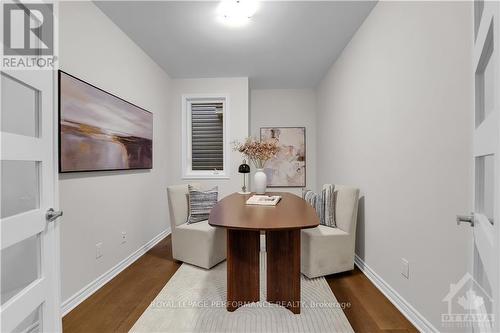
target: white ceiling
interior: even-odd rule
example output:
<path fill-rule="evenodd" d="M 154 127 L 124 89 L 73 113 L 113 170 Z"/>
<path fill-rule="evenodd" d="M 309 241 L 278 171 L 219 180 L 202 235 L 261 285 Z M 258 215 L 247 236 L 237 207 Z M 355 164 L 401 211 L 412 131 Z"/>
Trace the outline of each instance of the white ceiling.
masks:
<path fill-rule="evenodd" d="M 167 72 L 172 78 L 233 77 L 249 77 L 251 88 L 303 88 L 314 87 L 322 78 L 374 6 L 376 1 L 324 1 L 286 2 L 282 1 L 260 2 L 259 9 L 248 24 L 242 27 L 229 27 L 222 24 L 217 18 L 216 9 L 219 2 L 163 1 L 96 1 L 96 5 L 109 17 Z"/>

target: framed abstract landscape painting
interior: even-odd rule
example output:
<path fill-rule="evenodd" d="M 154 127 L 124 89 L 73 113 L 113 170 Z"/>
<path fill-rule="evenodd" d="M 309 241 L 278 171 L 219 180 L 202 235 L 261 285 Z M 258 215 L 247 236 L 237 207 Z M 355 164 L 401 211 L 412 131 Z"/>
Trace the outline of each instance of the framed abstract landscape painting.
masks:
<path fill-rule="evenodd" d="M 266 140 L 273 139 L 279 141 L 280 150 L 277 155 L 266 163 L 264 170 L 267 176 L 268 183 L 268 187 L 306 187 L 306 150 L 305 127 L 262 127 L 260 131 L 261 140 Z"/>
<path fill-rule="evenodd" d="M 59 71 L 59 171 L 63 173 L 74 172 L 140 169 L 151 169 L 153 160 L 153 114 L 137 106 L 62 71 Z"/>

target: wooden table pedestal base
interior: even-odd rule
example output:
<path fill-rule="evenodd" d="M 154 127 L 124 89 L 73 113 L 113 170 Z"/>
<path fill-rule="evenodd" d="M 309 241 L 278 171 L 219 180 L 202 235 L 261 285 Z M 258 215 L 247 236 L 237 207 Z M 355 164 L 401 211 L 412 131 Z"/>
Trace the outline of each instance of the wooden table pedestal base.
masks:
<path fill-rule="evenodd" d="M 300 228 L 280 231 L 266 231 L 267 273 L 267 301 L 281 305 L 285 307 L 295 314 L 300 314 Z M 231 312 L 246 304 L 259 301 L 260 288 L 259 277 L 260 231 L 227 229 L 227 310 Z"/>
<path fill-rule="evenodd" d="M 258 302 L 260 297 L 259 273 L 260 239 L 260 231 L 252 231 L 227 229 L 227 310 L 231 312 L 248 303 Z"/>
<path fill-rule="evenodd" d="M 295 314 L 300 314 L 300 229 L 292 229 L 294 230 L 276 231 L 266 231 L 267 272 L 267 301 L 281 305 L 285 307 Z"/>

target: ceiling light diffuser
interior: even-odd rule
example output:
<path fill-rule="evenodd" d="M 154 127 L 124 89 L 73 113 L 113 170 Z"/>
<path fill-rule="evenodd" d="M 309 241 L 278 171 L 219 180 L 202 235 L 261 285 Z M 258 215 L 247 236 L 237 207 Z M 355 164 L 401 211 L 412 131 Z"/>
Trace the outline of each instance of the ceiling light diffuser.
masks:
<path fill-rule="evenodd" d="M 252 16 L 254 15 L 258 8 L 258 4 L 256 0 L 222 0 L 218 7 L 218 11 L 219 19 L 224 23 L 231 26 L 241 26 L 247 24 Z"/>

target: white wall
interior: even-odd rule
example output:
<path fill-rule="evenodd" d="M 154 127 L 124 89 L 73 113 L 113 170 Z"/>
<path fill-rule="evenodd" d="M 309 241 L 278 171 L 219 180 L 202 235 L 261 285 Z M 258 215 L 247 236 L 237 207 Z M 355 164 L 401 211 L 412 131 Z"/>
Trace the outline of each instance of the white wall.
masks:
<path fill-rule="evenodd" d="M 251 90 L 250 107 L 250 132 L 252 136 L 260 138 L 260 128 L 273 126 L 280 127 L 306 127 L 306 187 L 315 191 L 316 185 L 316 97 L 314 90 L 310 89 L 268 89 L 264 90 Z M 270 188 L 267 190 L 280 191 L 285 191 L 301 195 L 302 188 Z M 251 164 L 252 174 L 255 169 Z"/>
<path fill-rule="evenodd" d="M 167 74 L 138 47 L 91 2 L 62 2 L 60 6 L 59 28 L 61 69 L 154 113 L 153 169 L 144 171 L 97 172 L 61 175 L 59 184 L 60 196 L 60 206 L 64 211 L 61 234 L 62 278 L 62 300 L 66 300 L 85 286 L 128 256 L 144 244 L 169 227 L 166 189 L 169 170 L 168 156 L 170 156 L 167 143 L 169 139 L 167 115 L 170 105 L 170 80 Z M 96 261 L 95 244 L 103 242 L 103 257 Z M 121 244 L 121 231 L 127 232 L 128 238 L 126 244 Z"/>
<path fill-rule="evenodd" d="M 170 169 L 168 173 L 168 180 L 169 184 L 191 183 L 200 183 L 205 187 L 211 187 L 215 185 L 219 186 L 220 197 L 223 197 L 240 189 L 242 180 L 241 175 L 237 173 L 238 167 L 241 162 L 240 153 L 232 151 L 232 145 L 230 146 L 229 169 L 229 179 L 182 179 L 182 96 L 192 94 L 220 94 L 228 96 L 229 128 L 229 144 L 235 140 L 241 141 L 248 136 L 249 126 L 248 120 L 249 116 L 249 97 L 248 78 L 215 78 L 211 79 L 180 79 L 172 80 L 171 109 L 168 125 L 168 155 L 170 163 Z"/>
<path fill-rule="evenodd" d="M 447 311 L 442 299 L 448 291 L 450 283 L 455 283 L 466 271 L 470 253 L 470 227 L 456 227 L 455 214 L 470 211 L 472 199 L 472 82 L 471 75 L 472 3 L 444 2 L 379 2 L 318 87 L 317 140 L 318 144 L 318 184 L 329 182 L 359 186 L 364 197 L 361 202 L 356 251 L 361 258 L 437 328 L 441 330 L 440 314 Z M 400 273 L 401 258 L 406 258 L 410 264 L 410 280 L 404 279 Z"/>

